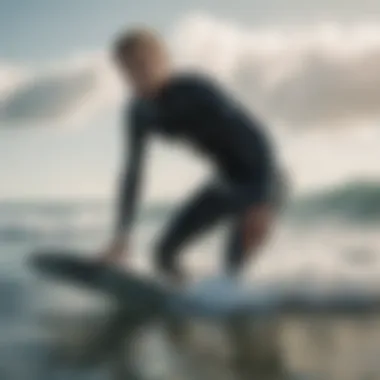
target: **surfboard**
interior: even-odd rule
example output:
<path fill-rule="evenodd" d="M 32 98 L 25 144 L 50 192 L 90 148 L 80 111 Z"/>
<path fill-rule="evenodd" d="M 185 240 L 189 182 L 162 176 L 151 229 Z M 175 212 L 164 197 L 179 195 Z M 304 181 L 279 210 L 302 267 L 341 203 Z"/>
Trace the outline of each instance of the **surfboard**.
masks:
<path fill-rule="evenodd" d="M 201 281 L 180 291 L 166 287 L 153 279 L 109 265 L 105 265 L 83 255 L 79 252 L 65 251 L 54 251 L 36 252 L 31 257 L 32 268 L 40 273 L 53 279 L 69 283 L 113 296 L 121 304 L 128 305 L 132 312 L 142 315 L 159 315 L 166 316 L 170 315 L 186 317 L 229 318 L 236 316 L 256 317 L 279 314 L 344 313 L 364 313 L 380 311 L 380 293 L 371 293 L 365 290 L 344 287 L 340 289 L 325 291 L 317 288 L 297 287 L 290 289 L 280 285 L 256 284 L 252 286 L 245 286 L 236 278 L 225 276 L 218 277 Z"/>
<path fill-rule="evenodd" d="M 73 285 L 104 294 L 114 298 L 119 304 L 124 305 L 130 309 L 135 313 L 157 315 L 167 310 L 165 306 L 170 292 L 160 284 L 153 280 L 134 273 L 127 272 L 113 265 L 106 265 L 78 252 L 65 250 L 35 251 L 30 257 L 29 264 L 34 271 L 53 280 Z"/>

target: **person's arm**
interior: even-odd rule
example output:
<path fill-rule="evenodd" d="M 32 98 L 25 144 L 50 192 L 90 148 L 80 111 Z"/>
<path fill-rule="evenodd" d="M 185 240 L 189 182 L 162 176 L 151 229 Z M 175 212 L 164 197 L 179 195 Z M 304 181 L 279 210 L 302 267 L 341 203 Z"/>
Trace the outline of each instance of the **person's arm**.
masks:
<path fill-rule="evenodd" d="M 117 204 L 116 236 L 128 239 L 135 216 L 138 199 L 140 192 L 142 169 L 145 147 L 146 133 L 145 126 L 139 123 L 137 115 L 131 114 L 127 122 L 125 127 L 127 130 L 126 136 L 127 142 L 126 161 L 123 168 L 119 184 L 119 198 Z"/>
<path fill-rule="evenodd" d="M 125 156 L 125 163 L 120 176 L 116 215 L 116 226 L 113 240 L 106 250 L 101 253 L 101 260 L 108 262 L 120 259 L 126 248 L 128 251 L 128 241 L 135 215 L 135 211 L 140 191 L 141 174 L 142 168 L 142 163 L 144 156 L 146 134 L 147 132 L 145 126 L 141 124 L 136 116 L 135 112 L 132 111 L 124 128 L 128 132 L 124 136 L 123 144 L 127 145 Z"/>

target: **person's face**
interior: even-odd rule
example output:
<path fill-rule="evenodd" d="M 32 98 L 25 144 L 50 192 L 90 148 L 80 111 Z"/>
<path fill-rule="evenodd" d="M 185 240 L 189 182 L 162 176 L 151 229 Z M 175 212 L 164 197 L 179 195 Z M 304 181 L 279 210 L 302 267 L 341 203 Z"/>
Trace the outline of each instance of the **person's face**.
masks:
<path fill-rule="evenodd" d="M 162 83 L 169 70 L 169 62 L 167 54 L 164 48 L 158 44 L 153 46 L 142 45 L 134 50 L 133 54 L 127 57 L 123 57 L 120 61 L 120 66 L 122 73 L 130 84 L 135 92 L 139 94 L 148 96 L 154 93 Z"/>

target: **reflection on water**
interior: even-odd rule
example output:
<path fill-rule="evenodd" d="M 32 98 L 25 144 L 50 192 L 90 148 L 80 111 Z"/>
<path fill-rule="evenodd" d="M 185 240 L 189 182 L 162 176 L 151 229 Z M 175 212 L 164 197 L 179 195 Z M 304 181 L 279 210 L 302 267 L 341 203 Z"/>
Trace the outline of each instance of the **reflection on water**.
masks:
<path fill-rule="evenodd" d="M 272 320 L 249 321 L 249 333 L 245 329 L 238 340 L 244 355 L 238 364 L 225 326 L 192 320 L 181 346 L 171 344 L 163 327 L 156 323 L 145 327 L 130 344 L 126 341 L 115 351 L 109 350 L 105 339 L 100 346 L 105 352 L 99 352 L 89 370 L 72 370 L 71 364 L 90 348 L 96 348 L 94 344 L 111 322 L 108 304 L 102 304 L 102 308 L 89 309 L 80 294 L 65 301 L 64 295 L 53 292 L 61 308 L 45 308 L 41 319 L 41 311 L 33 317 L 24 306 L 25 294 L 19 282 L 3 282 L 2 288 L 6 287 L 6 313 L 0 314 L 0 379 L 11 380 L 114 380 L 129 379 L 124 372 L 137 369 L 143 380 L 187 380 L 216 379 L 221 380 L 258 379 L 299 379 L 320 378 L 326 380 L 361 380 L 380 379 L 380 315 L 370 315 L 359 317 L 341 316 L 285 317 Z M 118 328 L 115 332 L 116 336 L 131 336 L 124 329 Z M 107 356 L 108 362 L 104 366 L 102 359 Z M 33 300 L 32 292 L 26 298 Z M 14 299 L 10 308 L 10 298 Z M 54 377 L 54 372 L 62 377 Z M 47 291 L 51 293 L 51 286 Z"/>
<path fill-rule="evenodd" d="M 102 379 L 115 379 L 128 378 L 123 371 L 137 370 L 140 379 L 159 379 L 194 380 L 209 379 L 232 380 L 260 378 L 275 380 L 291 379 L 358 380 L 380 379 L 380 316 L 356 317 L 321 317 L 296 319 L 291 317 L 273 321 L 250 322 L 244 345 L 244 362 L 240 361 L 238 365 L 225 329 L 215 323 L 195 322 L 188 326 L 186 339 L 181 340 L 182 344 L 174 346 L 168 339 L 164 329 L 155 324 L 145 328 L 138 334 L 138 338 L 128 346 L 127 340 L 118 354 L 114 352 Z M 66 368 L 78 352 L 84 352 L 80 342 L 87 344 L 94 341 L 92 333 L 108 322 L 104 317 L 91 321 L 83 318 L 71 319 L 56 316 L 51 322 L 56 333 L 54 341 L 70 355 L 62 368 Z M 94 379 L 101 373 L 99 367 L 94 374 L 87 371 L 70 373 L 70 380 L 77 374 L 79 379 Z M 95 365 L 101 364 L 99 359 Z M 120 364 L 123 370 L 120 374 Z M 91 377 L 82 377 L 86 374 Z"/>
<path fill-rule="evenodd" d="M 322 376 L 326 379 L 354 379 L 375 379 L 380 378 L 380 365 L 378 358 L 380 351 L 380 320 L 378 316 L 373 316 L 360 319 L 341 318 L 337 319 L 327 318 L 320 320 L 289 321 L 283 331 L 283 352 L 292 368 L 304 373 L 314 373 Z"/>

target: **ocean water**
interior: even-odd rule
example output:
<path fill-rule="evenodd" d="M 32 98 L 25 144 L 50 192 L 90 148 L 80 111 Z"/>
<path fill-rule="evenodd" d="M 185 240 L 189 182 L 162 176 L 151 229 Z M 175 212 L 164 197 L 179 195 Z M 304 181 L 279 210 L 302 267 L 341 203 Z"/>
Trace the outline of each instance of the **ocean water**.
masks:
<path fill-rule="evenodd" d="M 69 315 L 89 308 L 88 299 L 78 292 L 42 281 L 30 271 L 26 260 L 32 251 L 44 248 L 68 248 L 82 251 L 93 256 L 108 240 L 112 224 L 112 204 L 105 202 L 0 202 L 0 379 L 43 379 L 41 368 L 51 353 L 50 332 L 55 329 L 56 344 L 74 341 L 82 328 L 76 327 L 75 333 L 69 334 Z M 380 289 L 380 238 L 378 233 L 380 224 L 380 187 L 366 184 L 354 184 L 335 191 L 313 195 L 293 202 L 284 212 L 275 228 L 270 242 L 244 271 L 246 282 L 261 280 L 291 283 L 300 287 L 311 282 L 328 287 L 343 283 L 373 289 Z M 380 379 L 380 366 L 377 359 L 380 353 L 380 320 L 378 314 L 359 319 L 348 316 L 337 318 L 317 318 L 311 315 L 307 318 L 275 321 L 280 355 L 291 376 L 317 375 L 324 379 Z M 180 359 L 167 346 L 157 329 L 153 329 L 141 340 L 146 342 L 137 361 L 147 374 L 147 378 L 164 379 L 201 378 L 200 372 L 191 376 L 192 369 L 203 366 L 201 359 L 189 366 L 184 364 L 175 369 Z M 174 209 L 173 205 L 155 205 L 144 210 L 139 217 L 129 265 L 142 272 L 151 272 L 151 252 L 156 239 Z M 225 225 L 219 227 L 190 246 L 183 256 L 184 265 L 195 279 L 217 273 L 221 267 Z M 193 336 L 201 336 L 210 353 L 228 345 L 212 334 L 213 326 L 195 326 Z M 239 378 L 223 359 L 212 364 L 213 375 L 207 374 L 205 378 Z M 62 375 L 64 379 L 112 379 L 109 374 L 98 369 L 92 373 Z M 256 341 L 264 347 L 271 339 L 266 327 L 252 323 L 256 333 Z M 41 322 L 41 313 L 49 317 Z M 46 373 L 46 379 L 53 378 Z"/>

